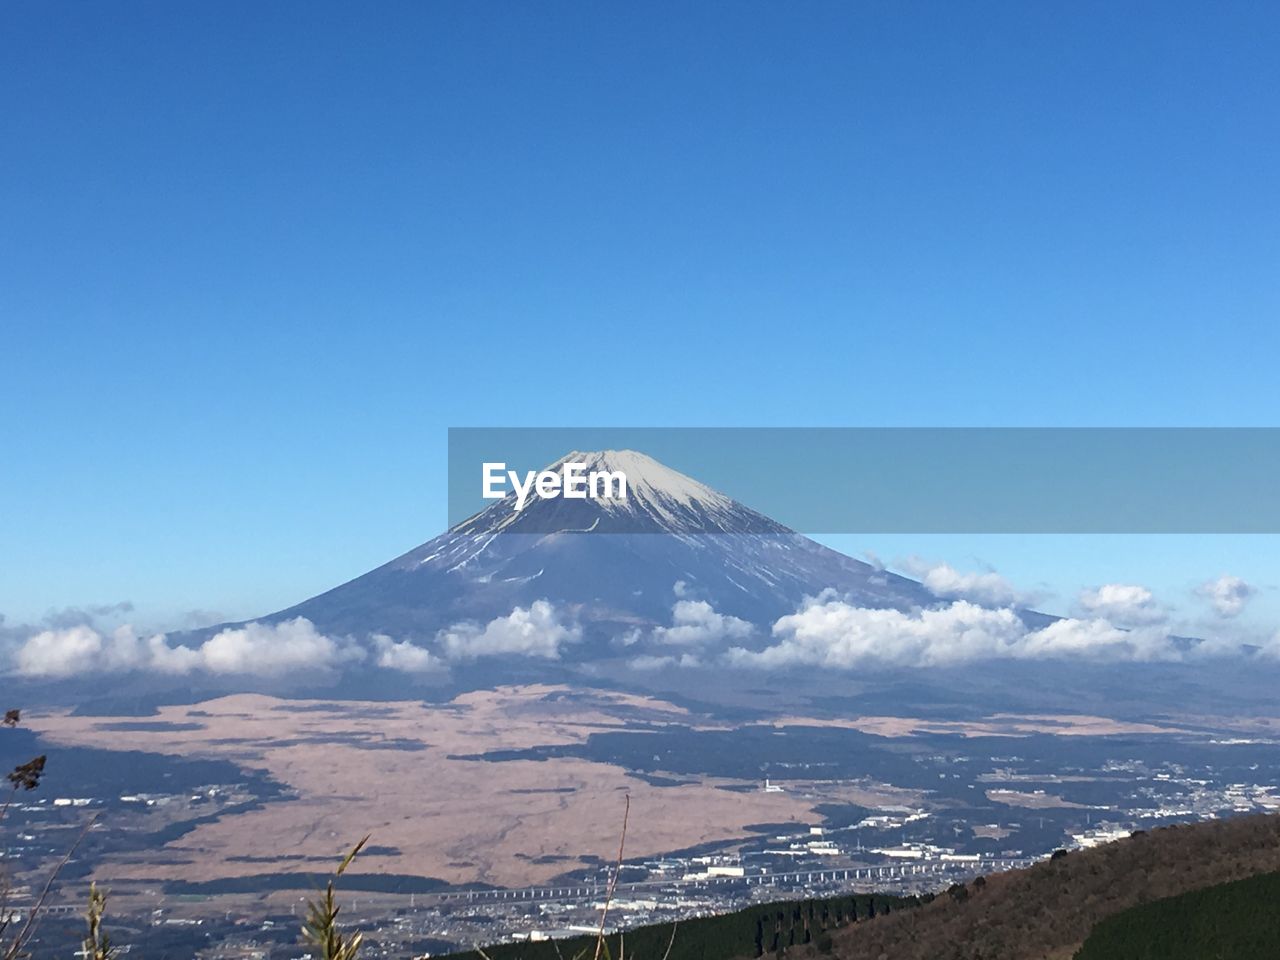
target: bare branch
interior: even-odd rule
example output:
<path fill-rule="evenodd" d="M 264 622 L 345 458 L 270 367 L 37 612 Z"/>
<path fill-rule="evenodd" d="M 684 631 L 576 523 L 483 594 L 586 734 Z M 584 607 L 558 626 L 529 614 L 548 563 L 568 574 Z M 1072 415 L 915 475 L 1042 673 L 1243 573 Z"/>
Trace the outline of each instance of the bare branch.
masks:
<path fill-rule="evenodd" d="M 679 920 L 673 921 L 671 936 L 667 948 L 663 956 L 662 960 L 669 960 L 670 955 L 675 941 L 678 924 Z"/>
<path fill-rule="evenodd" d="M 93 815 L 86 823 L 74 842 L 50 874 L 39 897 L 31 909 L 22 927 L 13 941 L 0 956 L 0 960 L 17 960 L 21 955 L 22 948 L 35 931 L 35 924 L 57 878 L 87 834 L 97 821 L 97 815 Z"/>
<path fill-rule="evenodd" d="M 605 902 L 602 909 L 595 954 L 595 960 L 599 960 L 604 944 L 604 939 L 608 913 L 618 881 L 623 864 L 627 827 L 629 818 L 630 798 L 628 793 L 625 797 L 624 816 L 615 868 L 608 884 Z"/>

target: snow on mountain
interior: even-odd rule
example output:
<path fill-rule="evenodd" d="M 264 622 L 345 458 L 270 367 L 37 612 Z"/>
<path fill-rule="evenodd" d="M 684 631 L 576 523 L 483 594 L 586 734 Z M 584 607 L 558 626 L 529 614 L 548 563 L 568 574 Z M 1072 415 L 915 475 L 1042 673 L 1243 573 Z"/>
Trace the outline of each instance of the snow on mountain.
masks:
<path fill-rule="evenodd" d="M 784 526 L 721 493 L 639 452 L 609 450 L 592 452 L 572 451 L 544 468 L 558 474 L 566 463 L 581 464 L 585 473 L 624 474 L 629 492 L 624 499 L 539 499 L 533 496 L 522 510 L 516 510 L 517 497 L 513 492 L 452 529 L 457 534 L 590 532 L 607 533 L 791 533 Z"/>

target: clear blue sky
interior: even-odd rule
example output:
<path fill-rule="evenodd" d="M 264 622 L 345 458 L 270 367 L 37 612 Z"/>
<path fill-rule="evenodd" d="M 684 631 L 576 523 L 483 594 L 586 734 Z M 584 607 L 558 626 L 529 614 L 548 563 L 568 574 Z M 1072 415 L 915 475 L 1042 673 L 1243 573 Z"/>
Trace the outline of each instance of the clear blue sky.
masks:
<path fill-rule="evenodd" d="M 0 45 L 0 611 L 19 621 L 56 606 L 132 600 L 155 622 L 193 607 L 250 617 L 327 588 L 437 533 L 444 523 L 445 431 L 449 425 L 1277 425 L 1276 360 L 1280 339 L 1280 7 L 1272 3 L 377 3 L 14 3 L 4 6 Z M 1076 548 L 1057 570 L 1042 551 L 1030 579 L 1068 577 L 1090 553 Z M 1162 572 L 1168 584 L 1221 570 Z"/>

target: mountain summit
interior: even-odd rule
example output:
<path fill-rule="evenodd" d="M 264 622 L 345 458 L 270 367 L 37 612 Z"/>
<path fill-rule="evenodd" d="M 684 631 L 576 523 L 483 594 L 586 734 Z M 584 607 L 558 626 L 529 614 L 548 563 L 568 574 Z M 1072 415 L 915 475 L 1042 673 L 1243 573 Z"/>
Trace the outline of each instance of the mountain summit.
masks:
<path fill-rule="evenodd" d="M 572 451 L 546 467 L 545 471 L 559 475 L 567 464 L 579 466 L 585 475 L 626 476 L 626 497 L 573 498 L 559 496 L 544 500 L 532 494 L 520 510 L 517 497 L 513 492 L 450 530 L 455 533 L 478 534 L 488 532 L 549 534 L 563 532 L 688 534 L 695 533 L 739 534 L 752 533 L 793 533 L 788 528 L 698 481 L 634 450 Z"/>
<path fill-rule="evenodd" d="M 424 640 L 461 621 L 486 622 L 543 599 L 572 614 L 589 639 L 602 643 L 630 628 L 669 624 L 677 594 L 708 602 L 717 612 L 763 626 L 796 609 L 804 597 L 831 588 L 864 606 L 908 608 L 936 601 L 922 585 L 835 552 L 640 452 L 607 450 L 569 453 L 546 468 L 557 471 L 566 462 L 582 462 L 591 470 L 626 473 L 629 496 L 621 500 L 532 499 L 517 513 L 510 494 L 439 536 L 360 577 L 262 620 L 270 623 L 302 615 L 329 634 Z"/>

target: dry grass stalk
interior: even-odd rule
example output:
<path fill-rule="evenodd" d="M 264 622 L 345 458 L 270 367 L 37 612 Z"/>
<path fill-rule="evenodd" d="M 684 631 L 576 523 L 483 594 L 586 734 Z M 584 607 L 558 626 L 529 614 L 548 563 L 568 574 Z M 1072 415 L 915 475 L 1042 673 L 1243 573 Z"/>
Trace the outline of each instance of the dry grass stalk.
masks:
<path fill-rule="evenodd" d="M 358 960 L 363 934 L 358 932 L 346 936 L 339 928 L 337 919 L 341 909 L 337 902 L 335 890 L 335 880 L 341 876 L 370 839 L 367 834 L 343 859 L 320 898 L 308 902 L 308 916 L 302 928 L 303 941 L 319 950 L 319 960 Z"/>

